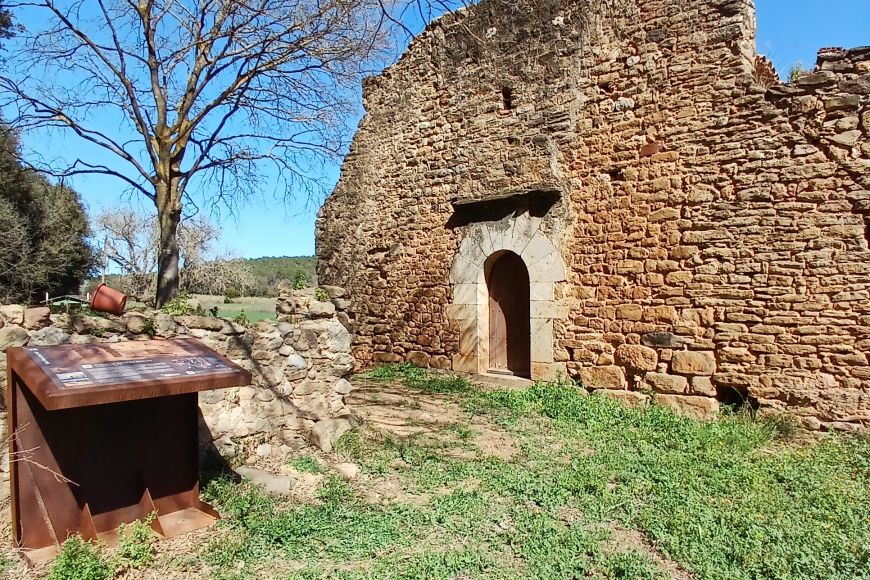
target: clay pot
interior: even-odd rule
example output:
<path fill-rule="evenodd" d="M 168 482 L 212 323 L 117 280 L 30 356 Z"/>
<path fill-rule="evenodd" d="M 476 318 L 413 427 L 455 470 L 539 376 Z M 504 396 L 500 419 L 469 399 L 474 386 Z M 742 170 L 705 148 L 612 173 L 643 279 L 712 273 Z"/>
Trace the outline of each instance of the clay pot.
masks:
<path fill-rule="evenodd" d="M 110 314 L 121 315 L 125 309 L 127 298 L 125 294 L 110 287 L 102 282 L 94 291 L 90 306 L 92 310 L 110 313 Z"/>

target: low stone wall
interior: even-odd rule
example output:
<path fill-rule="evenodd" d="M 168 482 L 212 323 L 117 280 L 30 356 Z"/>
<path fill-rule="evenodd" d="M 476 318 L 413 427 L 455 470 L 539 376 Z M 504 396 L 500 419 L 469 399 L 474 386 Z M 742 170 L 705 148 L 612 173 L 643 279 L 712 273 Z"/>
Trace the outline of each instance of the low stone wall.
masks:
<path fill-rule="evenodd" d="M 200 429 L 202 449 L 208 449 L 213 444 L 226 458 L 242 453 L 264 457 L 285 455 L 309 442 L 328 451 L 337 437 L 351 426 L 351 416 L 343 397 L 350 392 L 351 384 L 345 377 L 355 368 L 351 353 L 350 319 L 344 312 L 350 303 L 342 289 L 331 287 L 329 300 L 317 301 L 310 292 L 282 289 L 278 303 L 279 319 L 247 326 L 225 319 L 203 316 L 173 316 L 157 311 L 128 312 L 122 317 L 73 314 L 52 314 L 48 308 L 28 308 L 18 305 L 0 306 L 0 353 L 13 346 L 75 344 L 183 337 L 194 337 L 253 373 L 251 386 L 202 392 L 199 398 L 203 421 Z M 0 382 L 5 397 L 6 357 L 0 356 Z"/>

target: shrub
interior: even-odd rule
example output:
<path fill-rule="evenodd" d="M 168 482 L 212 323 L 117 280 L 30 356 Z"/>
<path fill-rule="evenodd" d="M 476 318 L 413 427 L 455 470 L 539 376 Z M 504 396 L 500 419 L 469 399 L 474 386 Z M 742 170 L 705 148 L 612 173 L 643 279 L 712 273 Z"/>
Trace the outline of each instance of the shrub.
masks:
<path fill-rule="evenodd" d="M 233 320 L 238 324 L 245 326 L 249 326 L 251 322 L 243 309 Z"/>
<path fill-rule="evenodd" d="M 325 302 L 330 300 L 329 296 L 323 288 L 319 287 L 315 289 L 314 296 L 316 300 L 321 302 Z"/>
<path fill-rule="evenodd" d="M 166 314 L 174 316 L 180 316 L 188 314 L 191 310 L 189 303 L 189 295 L 185 292 L 182 291 L 166 304 L 165 304 L 161 310 Z"/>
<path fill-rule="evenodd" d="M 307 285 L 307 278 L 305 274 L 301 269 L 297 269 L 294 275 L 293 284 L 293 289 L 298 290 L 304 289 Z"/>

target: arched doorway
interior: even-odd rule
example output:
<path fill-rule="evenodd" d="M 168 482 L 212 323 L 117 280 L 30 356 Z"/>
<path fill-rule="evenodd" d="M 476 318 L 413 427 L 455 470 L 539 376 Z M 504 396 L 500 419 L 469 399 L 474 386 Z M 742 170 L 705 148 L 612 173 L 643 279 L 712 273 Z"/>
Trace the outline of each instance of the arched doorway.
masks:
<path fill-rule="evenodd" d="M 528 269 L 520 256 L 510 251 L 503 251 L 492 255 L 486 262 L 485 269 L 489 300 L 489 372 L 509 374 L 525 377 L 530 377 L 531 356 L 530 341 L 530 283 Z"/>

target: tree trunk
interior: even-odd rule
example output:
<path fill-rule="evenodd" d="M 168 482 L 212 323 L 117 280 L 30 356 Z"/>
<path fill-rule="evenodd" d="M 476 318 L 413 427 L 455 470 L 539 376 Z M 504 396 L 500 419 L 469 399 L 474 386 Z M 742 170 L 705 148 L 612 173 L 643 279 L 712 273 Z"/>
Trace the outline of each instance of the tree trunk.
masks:
<path fill-rule="evenodd" d="M 179 260 L 179 250 L 177 234 L 181 216 L 181 209 L 178 201 L 179 193 L 171 187 L 162 195 L 158 194 L 159 248 L 157 278 L 156 307 L 161 308 L 178 294 L 180 277 Z"/>

